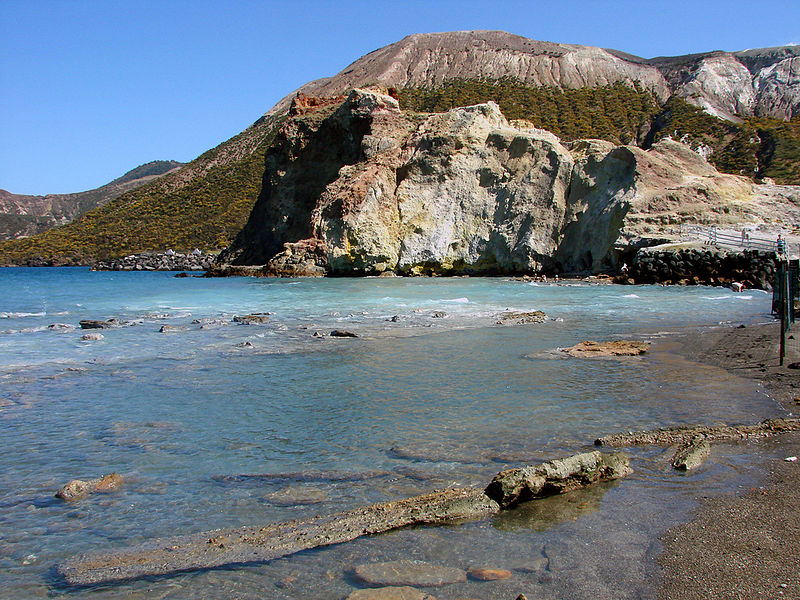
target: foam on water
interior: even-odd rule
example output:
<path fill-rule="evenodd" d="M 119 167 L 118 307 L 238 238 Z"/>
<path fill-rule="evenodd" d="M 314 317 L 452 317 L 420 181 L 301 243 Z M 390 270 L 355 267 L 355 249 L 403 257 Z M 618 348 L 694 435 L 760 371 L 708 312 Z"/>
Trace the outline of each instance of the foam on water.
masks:
<path fill-rule="evenodd" d="M 437 590 L 436 597 L 512 598 L 525 590 L 540 589 L 544 596 L 635 598 L 652 595 L 643 565 L 654 565 L 649 548 L 665 527 L 686 517 L 693 497 L 749 483 L 747 461 L 716 450 L 707 468 L 683 478 L 669 473 L 656 450 L 639 450 L 632 479 L 587 491 L 573 502 L 553 502 L 463 527 L 398 532 L 260 565 L 82 590 L 66 590 L 50 577 L 52 565 L 74 553 L 123 546 L 152 538 L 229 526 L 265 524 L 421 493 L 449 485 L 484 485 L 499 469 L 584 450 L 600 434 L 692 422 L 753 421 L 774 415 L 777 406 L 755 386 L 719 369 L 693 364 L 666 350 L 631 361 L 554 360 L 553 350 L 587 339 L 666 339 L 676 332 L 721 323 L 768 319 L 769 296 L 724 294 L 705 288 L 624 287 L 586 284 L 536 286 L 500 279 L 406 279 L 400 278 L 291 280 L 174 278 L 168 273 L 94 273 L 81 269 L 0 269 L 7 315 L 6 325 L 19 333 L 0 337 L 0 421 L 4 450 L 0 457 L 0 573 L 8 596 L 187 598 L 344 598 L 354 589 L 347 571 L 360 562 L 412 557 L 453 566 L 481 565 L 515 569 L 512 581 L 494 584 L 463 583 Z M 99 475 L 119 471 L 127 481 L 122 492 L 65 505 L 51 496 L 68 479 Z M 56 311 L 62 323 L 115 317 L 136 325 L 104 330 L 101 342 L 81 342 L 84 331 L 46 331 Z M 543 310 L 551 319 L 537 325 L 497 326 L 497 314 L 509 310 Z M 289 484 L 282 479 L 236 479 L 236 474 L 299 473 L 365 474 Z M 268 324 L 232 324 L 232 315 L 272 312 Z M 317 503 L 275 501 L 308 488 Z M 354 331 L 360 338 L 314 337 L 334 329 Z M 548 556 L 550 568 L 538 571 L 536 557 Z M 601 553 L 584 551 L 588 539 Z M 627 291 L 637 302 L 619 302 Z M 165 322 L 179 329 L 161 334 Z"/>

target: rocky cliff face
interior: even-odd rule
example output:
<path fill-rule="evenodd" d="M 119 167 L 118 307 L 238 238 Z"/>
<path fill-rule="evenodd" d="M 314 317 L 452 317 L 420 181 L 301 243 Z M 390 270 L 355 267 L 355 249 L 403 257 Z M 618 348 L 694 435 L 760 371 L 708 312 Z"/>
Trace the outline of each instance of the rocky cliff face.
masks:
<path fill-rule="evenodd" d="M 721 174 L 688 147 L 666 139 L 648 151 L 597 140 L 583 140 L 567 146 L 552 134 L 521 122 L 507 122 L 494 102 L 429 115 L 403 113 L 393 97 L 369 90 L 354 90 L 341 106 L 311 109 L 286 121 L 268 154 L 264 188 L 248 223 L 232 245 L 220 257 L 221 264 L 262 265 L 266 274 L 463 273 L 478 274 L 594 270 L 612 261 L 614 245 L 647 243 L 642 240 L 673 238 L 682 222 L 731 223 L 777 222 L 794 227 L 800 223 L 800 208 L 793 201 L 762 197 L 759 188 L 743 177 Z"/>
<path fill-rule="evenodd" d="M 724 119 L 736 121 L 742 117 L 763 116 L 787 120 L 800 113 L 800 46 L 785 46 L 730 53 L 726 52 L 716 52 L 686 56 L 656 58 L 644 61 L 664 74 L 670 86 L 671 92 L 702 108 L 711 114 Z"/>

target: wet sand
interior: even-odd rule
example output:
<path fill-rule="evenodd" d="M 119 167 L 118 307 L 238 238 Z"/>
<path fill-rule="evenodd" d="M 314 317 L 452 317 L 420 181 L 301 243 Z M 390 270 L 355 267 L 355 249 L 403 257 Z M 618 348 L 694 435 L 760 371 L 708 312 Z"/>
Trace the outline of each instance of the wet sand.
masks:
<path fill-rule="evenodd" d="M 663 536 L 664 550 L 659 559 L 664 571 L 658 597 L 665 600 L 717 599 L 800 598 L 800 462 L 786 462 L 783 458 L 800 455 L 800 431 L 767 440 L 753 441 L 744 446 L 768 449 L 773 458 L 763 459 L 765 479 L 761 487 L 752 489 L 742 496 L 726 496 L 703 500 L 695 518 L 687 524 L 669 531 Z M 788 348 L 784 367 L 778 365 L 779 324 L 775 323 L 741 328 L 721 328 L 690 336 L 684 342 L 689 358 L 723 367 L 743 377 L 754 379 L 790 413 L 800 414 L 800 371 L 785 366 L 800 359 L 796 348 Z"/>

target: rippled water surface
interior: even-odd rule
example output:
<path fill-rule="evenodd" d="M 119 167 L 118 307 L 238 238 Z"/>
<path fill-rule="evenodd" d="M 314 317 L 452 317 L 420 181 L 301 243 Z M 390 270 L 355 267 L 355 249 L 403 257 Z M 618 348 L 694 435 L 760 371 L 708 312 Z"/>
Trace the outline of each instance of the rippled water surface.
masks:
<path fill-rule="evenodd" d="M 651 596 L 657 537 L 685 517 L 695 497 L 751 484 L 751 459 L 723 446 L 700 471 L 685 477 L 670 472 L 662 449 L 643 449 L 634 456 L 635 475 L 626 480 L 535 503 L 485 521 L 453 527 L 399 531 L 261 564 L 93 588 L 69 589 L 54 575 L 53 566 L 74 553 L 123 547 L 153 538 L 230 526 L 264 524 L 413 495 L 449 485 L 485 485 L 498 470 L 582 451 L 598 436 L 618 431 L 685 423 L 752 421 L 777 414 L 777 406 L 754 386 L 720 370 L 687 362 L 669 350 L 671 334 L 700 327 L 768 319 L 769 296 L 761 291 L 736 294 L 722 288 L 625 287 L 587 283 L 539 284 L 499 279 L 336 279 L 288 280 L 174 278 L 172 273 L 93 273 L 83 269 L 0 269 L 0 430 L 4 447 L 0 462 L 0 597 L 183 598 L 344 598 L 359 586 L 351 571 L 359 563 L 411 558 L 457 567 L 486 566 L 513 570 L 511 580 L 453 584 L 430 591 L 441 600 L 469 597 L 637 598 Z M 565 360 L 556 350 L 582 339 L 662 339 L 645 358 L 622 360 Z M 126 481 L 121 491 L 67 504 L 52 496 L 69 479 L 99 476 L 116 470 Z M 497 325 L 498 315 L 508 310 L 544 310 L 550 319 L 537 325 Z M 124 326 L 102 330 L 101 341 L 82 341 L 78 321 L 115 317 Z M 267 324 L 247 325 L 232 322 L 233 316 L 269 312 Z M 357 333 L 358 338 L 329 338 L 333 329 Z"/>

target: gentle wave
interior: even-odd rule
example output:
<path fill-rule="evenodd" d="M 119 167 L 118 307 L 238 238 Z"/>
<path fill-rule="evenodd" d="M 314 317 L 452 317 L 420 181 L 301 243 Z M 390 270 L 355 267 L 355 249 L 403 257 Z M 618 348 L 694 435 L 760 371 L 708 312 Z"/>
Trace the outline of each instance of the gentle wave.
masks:
<path fill-rule="evenodd" d="M 4 318 L 9 319 L 14 318 L 39 317 L 46 316 L 47 312 L 0 312 L 0 318 Z M 65 314 L 63 313 L 57 313 L 60 314 Z"/>

